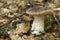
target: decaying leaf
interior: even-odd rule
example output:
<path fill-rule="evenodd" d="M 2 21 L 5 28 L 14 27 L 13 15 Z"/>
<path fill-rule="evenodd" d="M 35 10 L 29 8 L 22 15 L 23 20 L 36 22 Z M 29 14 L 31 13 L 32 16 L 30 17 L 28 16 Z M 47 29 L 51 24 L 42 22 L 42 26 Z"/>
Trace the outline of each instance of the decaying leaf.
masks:
<path fill-rule="evenodd" d="M 24 23 L 20 23 L 22 24 L 17 24 L 17 26 L 16 30 L 17 30 L 23 33 L 27 33 L 27 31 L 28 31 L 30 27 L 29 27 Z"/>
<path fill-rule="evenodd" d="M 23 20 L 28 21 L 32 21 L 33 19 L 31 17 L 24 15 L 22 17 Z"/>
<path fill-rule="evenodd" d="M 18 34 L 23 33 L 27 33 L 27 31 L 28 31 L 30 27 L 29 27 L 24 23 L 20 23 L 22 24 L 17 24 L 17 28 L 10 31 L 8 33 L 10 36 L 11 38 L 13 34 L 14 36 L 15 34 L 19 36 Z"/>

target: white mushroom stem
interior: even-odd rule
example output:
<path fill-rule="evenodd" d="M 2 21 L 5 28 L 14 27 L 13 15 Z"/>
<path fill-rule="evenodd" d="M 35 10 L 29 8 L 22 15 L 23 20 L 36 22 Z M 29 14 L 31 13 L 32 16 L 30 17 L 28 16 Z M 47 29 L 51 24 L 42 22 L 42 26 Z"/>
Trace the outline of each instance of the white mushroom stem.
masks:
<path fill-rule="evenodd" d="M 42 33 L 39 32 L 44 32 L 44 16 L 42 15 L 38 16 L 35 16 L 34 19 L 31 30 L 32 32 L 30 33 L 34 34 L 39 35 Z"/>

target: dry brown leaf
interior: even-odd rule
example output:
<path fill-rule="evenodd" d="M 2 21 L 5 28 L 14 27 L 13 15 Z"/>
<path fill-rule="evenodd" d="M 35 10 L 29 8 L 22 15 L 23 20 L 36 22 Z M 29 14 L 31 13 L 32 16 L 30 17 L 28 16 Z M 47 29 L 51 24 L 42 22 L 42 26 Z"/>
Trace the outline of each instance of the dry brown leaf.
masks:
<path fill-rule="evenodd" d="M 22 24 L 17 24 L 17 26 L 16 30 L 17 30 L 23 33 L 27 33 L 27 31 L 28 31 L 30 27 L 29 27 L 24 23 L 20 23 Z"/>
<path fill-rule="evenodd" d="M 28 21 L 32 21 L 33 19 L 31 17 L 24 15 L 22 17 L 23 20 Z"/>

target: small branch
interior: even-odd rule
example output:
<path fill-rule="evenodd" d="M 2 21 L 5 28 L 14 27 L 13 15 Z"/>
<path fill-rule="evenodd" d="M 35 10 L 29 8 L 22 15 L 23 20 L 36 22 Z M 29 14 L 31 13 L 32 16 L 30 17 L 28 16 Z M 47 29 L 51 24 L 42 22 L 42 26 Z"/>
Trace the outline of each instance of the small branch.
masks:
<path fill-rule="evenodd" d="M 60 24 L 58 20 L 55 15 L 55 12 L 51 12 L 53 13 L 53 17 L 54 17 L 58 24 L 59 26 Z"/>

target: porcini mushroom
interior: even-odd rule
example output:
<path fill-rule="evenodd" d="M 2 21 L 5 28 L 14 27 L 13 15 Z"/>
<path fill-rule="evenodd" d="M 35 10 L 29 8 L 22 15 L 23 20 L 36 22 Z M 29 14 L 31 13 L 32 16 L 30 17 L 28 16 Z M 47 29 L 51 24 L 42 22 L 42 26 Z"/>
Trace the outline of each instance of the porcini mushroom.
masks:
<path fill-rule="evenodd" d="M 31 32 L 32 34 L 41 35 L 39 34 L 44 33 L 44 15 L 48 14 L 48 12 L 55 11 L 56 10 L 60 10 L 60 8 L 55 8 L 51 9 L 45 8 L 38 6 L 36 7 L 32 7 L 27 10 L 26 13 L 30 15 L 34 16 L 34 20 L 32 25 Z"/>

